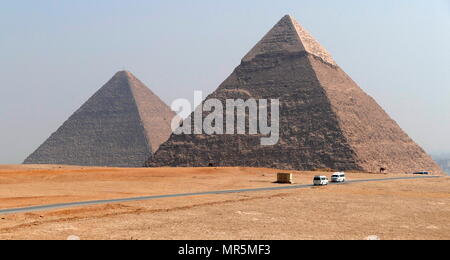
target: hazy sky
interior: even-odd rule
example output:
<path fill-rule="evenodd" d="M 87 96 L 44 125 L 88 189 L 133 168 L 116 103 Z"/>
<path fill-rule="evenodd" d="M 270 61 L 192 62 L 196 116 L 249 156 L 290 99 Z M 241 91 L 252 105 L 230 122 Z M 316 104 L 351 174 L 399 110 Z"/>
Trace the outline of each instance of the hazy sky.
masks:
<path fill-rule="evenodd" d="M 374 97 L 393 118 L 421 145 L 430 153 L 450 152 L 450 0 L 382 0 L 372 1 L 350 0 L 290 0 L 286 1 L 248 0 L 198 0 L 194 1 L 182 0 L 122 0 L 24 0 L 12 1 L 0 0 L 0 164 L 20 163 L 31 153 L 118 70 L 126 69 L 132 72 L 165 101 L 169 104 L 176 98 L 193 98 L 193 90 L 202 90 L 208 95 L 232 72 L 240 60 L 283 15 L 291 14 L 329 50 L 342 68 L 367 92 Z"/>

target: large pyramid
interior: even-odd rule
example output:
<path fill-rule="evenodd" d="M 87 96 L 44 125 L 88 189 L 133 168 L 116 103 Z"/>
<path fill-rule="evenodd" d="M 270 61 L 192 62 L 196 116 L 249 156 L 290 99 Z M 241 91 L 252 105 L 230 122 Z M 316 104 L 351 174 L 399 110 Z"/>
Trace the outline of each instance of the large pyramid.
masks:
<path fill-rule="evenodd" d="M 57 164 L 91 166 L 132 167 L 141 167 L 150 156 L 158 149 L 159 145 L 168 139 L 172 131 L 170 125 L 175 113 L 133 75 L 125 71 L 119 72 L 77 111 L 31 155 L 25 160 L 24 164 Z"/>
<path fill-rule="evenodd" d="M 360 88 L 336 63 L 331 56 L 317 41 L 290 16 L 285 16 L 243 59 L 241 63 L 217 90 L 207 98 L 230 99 L 280 99 L 280 142 L 273 146 L 260 146 L 260 135 L 173 135 L 146 164 L 150 167 L 169 166 L 232 166 L 265 167 L 284 169 L 309 170 L 328 168 L 339 170 L 353 170 L 371 172 L 377 172 L 384 168 L 391 172 L 409 172 L 423 170 L 442 172 L 437 165 L 388 115 L 377 103 Z"/>

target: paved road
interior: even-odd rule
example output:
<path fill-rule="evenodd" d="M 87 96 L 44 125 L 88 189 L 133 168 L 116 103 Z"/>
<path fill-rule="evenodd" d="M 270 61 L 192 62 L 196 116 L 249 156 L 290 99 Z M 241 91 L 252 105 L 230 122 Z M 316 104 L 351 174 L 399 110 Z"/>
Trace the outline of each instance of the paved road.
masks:
<path fill-rule="evenodd" d="M 188 197 L 192 196 L 215 195 L 223 194 L 242 193 L 248 192 L 269 191 L 303 189 L 313 187 L 313 185 L 291 185 L 287 186 L 283 186 L 262 188 L 246 189 L 232 190 L 214 191 L 193 193 L 189 193 L 166 195 L 149 196 L 130 198 L 118 199 L 77 202 L 54 204 L 34 206 L 21 208 L 5 209 L 0 209 L 0 215 L 22 213 L 26 213 L 67 208 L 86 206 L 107 204 L 150 200 L 166 198 Z M 356 180 L 348 181 L 344 184 L 330 183 L 330 185 L 341 185 L 355 183 L 374 182 L 417 179 L 432 178 L 439 178 L 442 176 L 417 176 L 413 177 L 404 177 L 392 178 L 374 179 Z"/>

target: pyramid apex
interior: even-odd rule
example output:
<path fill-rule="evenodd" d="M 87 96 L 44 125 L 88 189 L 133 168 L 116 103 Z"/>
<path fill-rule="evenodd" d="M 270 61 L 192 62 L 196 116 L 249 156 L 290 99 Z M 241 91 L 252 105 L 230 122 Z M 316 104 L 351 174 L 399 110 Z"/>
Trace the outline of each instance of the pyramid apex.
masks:
<path fill-rule="evenodd" d="M 124 80 L 129 82 L 131 87 L 133 85 L 132 83 L 139 81 L 137 77 L 132 73 L 130 71 L 124 70 L 120 70 L 122 71 L 118 71 L 112 78 L 112 80 Z"/>
<path fill-rule="evenodd" d="M 295 17 L 289 14 L 287 14 L 280 20 L 287 20 L 296 21 Z"/>
<path fill-rule="evenodd" d="M 134 77 L 134 76 L 130 71 L 126 70 L 122 70 L 118 71 L 115 75 L 115 76 L 130 77 Z"/>
<path fill-rule="evenodd" d="M 294 53 L 299 52 L 306 52 L 320 58 L 325 62 L 337 66 L 332 57 L 325 48 L 321 46 L 319 42 L 312 37 L 310 33 L 301 26 L 293 16 L 287 14 L 274 26 L 252 50 L 244 57 L 243 61 L 249 61 L 253 59 L 257 56 L 263 54 L 282 52 Z"/>

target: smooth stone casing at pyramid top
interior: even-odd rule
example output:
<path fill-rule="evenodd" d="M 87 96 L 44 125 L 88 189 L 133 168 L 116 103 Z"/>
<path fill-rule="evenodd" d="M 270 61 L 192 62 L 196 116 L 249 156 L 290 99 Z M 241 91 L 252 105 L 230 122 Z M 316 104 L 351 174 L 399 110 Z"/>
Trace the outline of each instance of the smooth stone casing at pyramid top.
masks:
<path fill-rule="evenodd" d="M 392 172 L 410 172 L 420 170 L 442 172 L 439 167 L 388 115 L 373 99 L 362 91 L 357 85 L 336 63 L 331 56 L 317 41 L 290 16 L 285 16 L 243 59 L 241 63 L 216 91 L 208 97 L 221 100 L 230 99 L 280 99 L 280 142 L 273 146 L 260 146 L 260 135 L 172 135 L 148 161 L 146 166 L 150 167 L 173 166 L 177 167 L 226 166 L 266 167 L 283 169 L 310 170 L 325 168 L 377 172 L 383 167 Z"/>
<path fill-rule="evenodd" d="M 130 167 L 142 167 L 146 160 L 158 149 L 159 145 L 168 139 L 171 133 L 171 121 L 175 115 L 172 110 L 130 72 L 120 71 L 96 93 L 32 154 L 25 160 L 24 164 L 56 164 L 90 166 Z"/>

